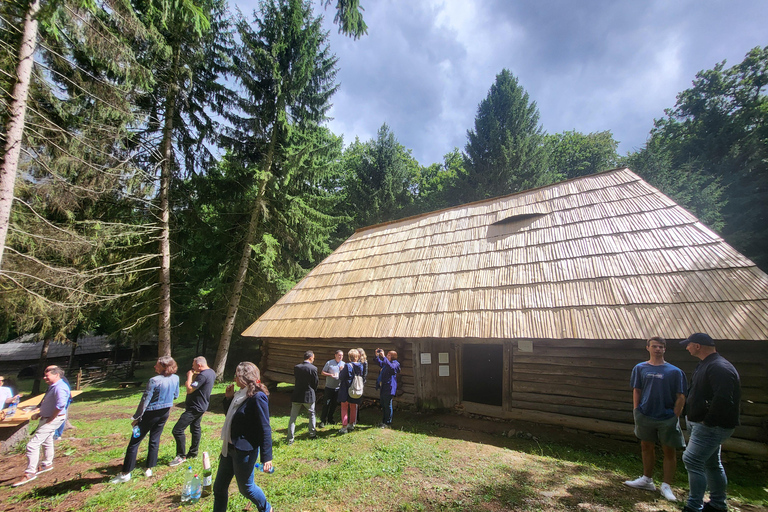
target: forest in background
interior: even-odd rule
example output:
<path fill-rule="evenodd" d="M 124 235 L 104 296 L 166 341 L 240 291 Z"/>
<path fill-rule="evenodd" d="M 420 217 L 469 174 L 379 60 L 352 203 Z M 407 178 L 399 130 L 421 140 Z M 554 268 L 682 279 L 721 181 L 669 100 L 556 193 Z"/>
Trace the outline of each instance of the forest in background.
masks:
<path fill-rule="evenodd" d="M 239 333 L 358 228 L 520 191 L 625 165 L 685 207 L 763 269 L 768 269 L 768 98 L 768 47 L 751 49 L 741 63 L 729 67 L 724 61 L 692 77 L 693 83 L 654 124 L 643 149 L 620 156 L 611 131 L 546 133 L 535 101 L 509 69 L 500 70 L 480 104 L 464 148 L 447 148 L 442 162 L 418 163 L 383 120 L 375 139 L 344 141 L 326 127 L 336 84 L 337 63 L 320 17 L 331 12 L 340 32 L 356 39 L 367 30 L 358 0 L 263 0 L 255 13 L 231 12 L 225 0 L 6 0 L 0 6 L 0 133 L 3 149 L 0 176 L 0 341 L 33 331 L 46 339 L 76 340 L 82 332 L 105 333 L 125 344 L 156 337 L 159 355 L 172 354 L 172 346 L 202 344 L 203 352 L 217 354 L 213 367 L 221 376 L 231 344 Z"/>

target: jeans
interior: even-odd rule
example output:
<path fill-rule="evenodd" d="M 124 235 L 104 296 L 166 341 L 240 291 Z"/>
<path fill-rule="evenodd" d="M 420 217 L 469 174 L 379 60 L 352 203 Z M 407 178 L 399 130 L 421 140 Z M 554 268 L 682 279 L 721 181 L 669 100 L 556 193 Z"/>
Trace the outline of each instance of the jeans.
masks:
<path fill-rule="evenodd" d="M 204 412 L 186 409 L 179 418 L 172 431 L 173 436 L 176 442 L 176 456 L 191 458 L 197 456 L 199 445 L 201 438 L 201 420 Z M 190 427 L 191 437 L 191 442 L 189 452 L 185 454 L 185 446 L 186 444 L 185 431 L 188 425 Z"/>
<path fill-rule="evenodd" d="M 135 468 L 137 455 L 139 446 L 144 437 L 149 433 L 149 442 L 148 453 L 146 461 L 146 468 L 148 469 L 156 466 L 158 457 L 160 438 L 165 424 L 169 416 L 170 408 L 149 411 L 145 411 L 138 425 L 141 432 L 138 438 L 131 437 L 126 452 L 123 464 L 122 473 L 125 474 L 129 473 Z"/>
<path fill-rule="evenodd" d="M 295 423 L 302 408 L 306 408 L 309 413 L 309 433 L 312 437 L 316 435 L 315 418 L 315 402 L 307 403 L 292 402 L 289 424 L 289 430 L 288 439 L 289 441 L 294 439 L 295 429 Z"/>
<path fill-rule="evenodd" d="M 381 406 L 383 411 L 383 423 L 387 425 L 391 425 L 393 416 L 393 397 L 388 391 L 381 394 L 380 397 Z"/>
<path fill-rule="evenodd" d="M 320 419 L 321 423 L 332 424 L 334 423 L 333 418 L 337 405 L 337 401 L 338 389 L 333 389 L 325 388 L 323 398 L 324 404 Z"/>
<path fill-rule="evenodd" d="M 265 494 L 254 482 L 253 472 L 259 453 L 258 448 L 250 452 L 238 450 L 233 445 L 229 443 L 227 456 L 220 456 L 219 465 L 213 488 L 214 495 L 213 512 L 225 512 L 227 509 L 229 485 L 233 477 L 236 479 L 240 493 L 256 505 L 259 512 L 267 512 L 271 510 L 271 505 L 267 502 Z"/>
<path fill-rule="evenodd" d="M 720 458 L 721 444 L 733 434 L 734 429 L 707 426 L 702 423 L 688 422 L 691 432 L 687 448 L 683 451 L 682 459 L 688 472 L 690 492 L 687 503 L 688 508 L 695 511 L 700 511 L 703 506 L 703 500 L 705 492 L 709 488 L 710 506 L 724 511 L 727 509 L 726 496 L 727 478 Z"/>
<path fill-rule="evenodd" d="M 54 443 L 53 439 L 55 430 L 65 422 L 64 415 L 60 415 L 53 418 L 40 419 L 38 427 L 34 434 L 27 444 L 26 452 L 28 463 L 25 473 L 33 475 L 37 473 L 41 445 L 43 449 L 43 465 L 48 466 L 52 465 L 54 456 Z"/>

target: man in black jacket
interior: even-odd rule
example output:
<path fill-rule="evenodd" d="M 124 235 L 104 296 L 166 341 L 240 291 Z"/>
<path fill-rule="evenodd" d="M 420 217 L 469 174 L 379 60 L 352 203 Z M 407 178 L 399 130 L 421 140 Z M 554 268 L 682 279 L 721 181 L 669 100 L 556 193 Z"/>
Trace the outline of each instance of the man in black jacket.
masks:
<path fill-rule="evenodd" d="M 681 343 L 691 355 L 701 360 L 692 376 L 687 402 L 687 423 L 691 432 L 688 445 L 682 457 L 688 472 L 690 493 L 683 512 L 723 512 L 727 510 L 726 499 L 727 478 L 720 459 L 721 444 L 733 434 L 735 427 L 739 425 L 739 417 L 741 393 L 739 375 L 734 366 L 716 351 L 714 340 L 706 333 L 694 333 Z M 703 498 L 709 485 L 710 502 L 704 503 Z"/>
<path fill-rule="evenodd" d="M 315 357 L 313 351 L 306 351 L 304 355 L 304 362 L 294 367 L 295 386 L 291 397 L 292 403 L 289 425 L 288 443 L 292 444 L 294 440 L 295 426 L 296 420 L 302 408 L 306 408 L 309 413 L 309 436 L 312 440 L 316 437 L 315 420 L 315 412 L 316 392 L 319 381 L 317 369 L 313 363 Z"/>

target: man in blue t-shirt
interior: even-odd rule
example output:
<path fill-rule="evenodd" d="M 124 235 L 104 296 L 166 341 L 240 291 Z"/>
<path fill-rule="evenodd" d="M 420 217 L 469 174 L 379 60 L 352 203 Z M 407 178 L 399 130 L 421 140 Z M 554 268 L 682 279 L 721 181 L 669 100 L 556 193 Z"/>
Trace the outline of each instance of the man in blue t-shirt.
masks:
<path fill-rule="evenodd" d="M 630 487 L 655 491 L 656 487 L 652 478 L 655 462 L 655 445 L 657 441 L 663 446 L 663 481 L 660 491 L 666 500 L 677 501 L 671 487 L 677 464 L 676 449 L 685 447 L 685 441 L 678 421 L 684 407 L 687 384 L 684 372 L 675 366 L 665 361 L 666 341 L 660 337 L 652 337 L 646 341 L 646 348 L 650 355 L 650 360 L 634 366 L 631 376 L 631 384 L 633 391 L 635 434 L 640 440 L 643 466 L 643 477 L 623 482 Z"/>

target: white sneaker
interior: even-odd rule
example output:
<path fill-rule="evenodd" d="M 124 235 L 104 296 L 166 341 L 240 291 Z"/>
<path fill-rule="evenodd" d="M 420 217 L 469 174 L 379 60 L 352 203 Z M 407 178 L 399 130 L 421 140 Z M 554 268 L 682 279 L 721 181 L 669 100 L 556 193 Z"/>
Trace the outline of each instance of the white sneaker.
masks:
<path fill-rule="evenodd" d="M 152 469 L 149 468 L 145 470 L 144 474 L 146 478 L 152 477 L 153 471 L 152 473 Z"/>
<path fill-rule="evenodd" d="M 124 473 L 120 473 L 112 479 L 111 478 L 110 483 L 114 484 L 123 483 L 130 481 L 131 477 L 130 473 L 122 474 Z"/>
<path fill-rule="evenodd" d="M 348 431 L 347 427 L 343 427 L 339 430 L 339 434 L 346 434 Z"/>
<path fill-rule="evenodd" d="M 640 489 L 654 491 L 657 489 L 652 479 L 643 475 L 635 480 L 625 481 L 624 484 L 630 487 Z"/>
<path fill-rule="evenodd" d="M 672 490 L 670 485 L 666 483 L 662 483 L 660 490 L 661 493 L 664 498 L 670 501 L 677 501 L 677 499 Z"/>

